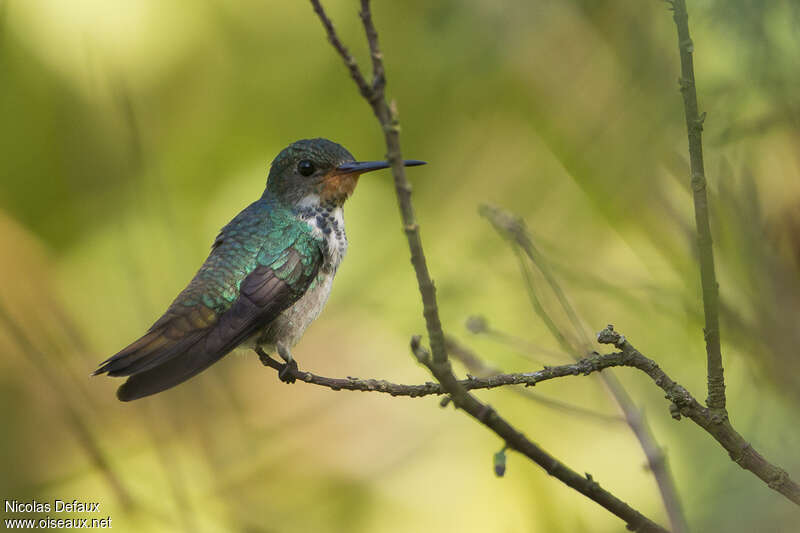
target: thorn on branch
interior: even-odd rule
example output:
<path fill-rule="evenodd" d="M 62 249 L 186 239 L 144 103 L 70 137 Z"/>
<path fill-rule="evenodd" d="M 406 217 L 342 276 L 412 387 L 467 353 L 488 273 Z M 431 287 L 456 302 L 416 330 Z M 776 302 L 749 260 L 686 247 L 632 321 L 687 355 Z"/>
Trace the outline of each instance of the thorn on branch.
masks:
<path fill-rule="evenodd" d="M 585 479 L 587 480 L 588 484 L 588 491 L 591 492 L 595 492 L 599 490 L 600 489 L 600 485 L 595 481 L 590 473 L 586 472 L 585 475 Z"/>
<path fill-rule="evenodd" d="M 700 115 L 696 121 L 697 125 L 701 127 L 700 128 L 702 131 L 702 126 L 704 123 L 707 116 L 707 112 L 703 111 Z"/>

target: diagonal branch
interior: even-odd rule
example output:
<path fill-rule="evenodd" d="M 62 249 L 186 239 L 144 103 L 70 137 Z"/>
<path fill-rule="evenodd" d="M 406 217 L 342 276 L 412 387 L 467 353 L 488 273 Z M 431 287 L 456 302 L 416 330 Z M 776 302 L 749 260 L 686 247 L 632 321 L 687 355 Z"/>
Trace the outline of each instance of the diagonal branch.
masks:
<path fill-rule="evenodd" d="M 370 50 L 373 69 L 373 82 L 371 90 L 365 92 L 363 85 L 358 79 L 363 79 L 351 56 L 347 53 L 318 0 L 311 0 L 314 9 L 321 20 L 331 41 L 350 70 L 351 75 L 381 124 L 387 147 L 387 158 L 392 168 L 398 204 L 423 304 L 423 311 L 433 357 L 422 356 L 423 352 L 419 342 L 412 343 L 412 350 L 421 362 L 427 366 L 456 405 L 488 427 L 505 440 L 507 446 L 524 454 L 566 484 L 592 499 L 627 522 L 629 529 L 640 531 L 666 531 L 608 492 L 600 488 L 589 476 L 585 478 L 565 466 L 530 441 L 498 415 L 495 411 L 468 393 L 455 377 L 447 357 L 444 334 L 439 316 L 434 283 L 429 274 L 411 199 L 411 188 L 406 178 L 400 149 L 398 120 L 396 110 L 387 103 L 384 92 L 385 80 L 383 61 L 378 42 L 378 36 L 372 20 L 369 0 L 361 0 L 361 16 Z"/>
<path fill-rule="evenodd" d="M 456 380 L 449 365 L 439 365 L 435 363 L 428 352 L 419 343 L 419 337 L 414 337 L 411 343 L 412 351 L 419 361 L 429 368 L 457 407 L 463 410 L 493 431 L 504 440 L 506 448 L 513 449 L 526 456 L 543 468 L 546 472 L 602 506 L 626 522 L 628 530 L 640 532 L 666 532 L 667 530 L 652 521 L 609 492 L 601 488 L 588 472 L 582 476 L 549 454 L 515 428 L 487 404 L 483 403 L 467 391 L 467 387 Z M 552 370 L 545 368 L 541 380 Z M 594 364 L 587 359 L 588 366 Z M 501 378 L 495 375 L 492 379 Z"/>

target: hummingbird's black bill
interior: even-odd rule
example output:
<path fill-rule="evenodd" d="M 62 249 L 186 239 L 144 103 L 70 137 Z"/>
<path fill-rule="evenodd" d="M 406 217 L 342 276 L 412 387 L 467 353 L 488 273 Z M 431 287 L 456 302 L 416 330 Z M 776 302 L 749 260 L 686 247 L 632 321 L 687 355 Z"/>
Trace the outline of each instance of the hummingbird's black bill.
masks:
<path fill-rule="evenodd" d="M 386 161 L 364 161 L 360 162 L 349 162 L 338 166 L 336 170 L 342 173 L 363 173 L 382 169 L 389 168 L 390 164 Z M 404 160 L 404 166 L 417 166 L 426 164 L 426 162 L 418 160 Z"/>

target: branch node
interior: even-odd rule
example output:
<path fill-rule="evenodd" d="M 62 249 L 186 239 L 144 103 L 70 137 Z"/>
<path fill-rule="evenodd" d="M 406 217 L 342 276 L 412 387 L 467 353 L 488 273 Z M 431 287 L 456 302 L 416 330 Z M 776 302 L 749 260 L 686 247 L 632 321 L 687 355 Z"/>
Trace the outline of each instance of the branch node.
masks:
<path fill-rule="evenodd" d="M 710 419 L 711 423 L 715 425 L 719 425 L 725 423 L 728 419 L 727 412 L 723 409 L 710 409 L 709 411 L 710 415 Z"/>
<path fill-rule="evenodd" d="M 702 131 L 705 120 L 707 116 L 707 112 L 703 111 L 695 121 L 695 124 L 698 130 Z"/>
<path fill-rule="evenodd" d="M 585 478 L 587 481 L 587 491 L 591 493 L 597 493 L 600 489 L 600 485 L 595 481 L 590 473 L 585 472 Z"/>
<path fill-rule="evenodd" d="M 410 344 L 411 350 L 419 362 L 429 367 L 431 363 L 430 358 L 430 352 L 426 348 L 421 345 L 421 335 L 414 335 L 411 339 Z"/>
<path fill-rule="evenodd" d="M 496 414 L 493 408 L 489 404 L 484 404 L 478 414 L 478 418 L 481 422 L 485 424 L 489 424 L 491 420 Z"/>
<path fill-rule="evenodd" d="M 627 341 L 624 336 L 614 330 L 614 326 L 610 324 L 597 334 L 597 341 L 601 344 L 612 344 L 618 349 L 622 350 Z"/>
<path fill-rule="evenodd" d="M 774 478 L 768 482 L 768 486 L 774 490 L 778 490 L 784 486 L 784 485 L 789 479 L 788 473 L 782 469 L 778 468 Z"/>
<path fill-rule="evenodd" d="M 743 468 L 744 468 L 743 464 L 745 459 L 745 457 L 752 448 L 749 442 L 745 442 L 743 446 L 736 453 L 732 452 L 728 453 L 733 461 Z"/>

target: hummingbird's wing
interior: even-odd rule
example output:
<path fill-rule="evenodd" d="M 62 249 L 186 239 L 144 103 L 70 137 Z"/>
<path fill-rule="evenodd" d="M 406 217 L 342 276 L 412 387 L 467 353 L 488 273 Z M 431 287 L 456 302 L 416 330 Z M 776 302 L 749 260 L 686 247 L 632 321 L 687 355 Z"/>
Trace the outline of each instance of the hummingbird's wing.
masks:
<path fill-rule="evenodd" d="M 311 235 L 306 224 L 287 217 L 272 217 L 268 211 L 265 218 L 256 219 L 243 213 L 224 228 L 215 242 L 210 256 L 187 287 L 145 335 L 101 364 L 95 374 L 106 373 L 110 376 L 131 376 L 116 392 L 120 400 L 127 401 L 153 394 L 177 385 L 205 369 L 257 332 L 300 298 L 315 278 L 323 261 L 322 241 Z"/>

